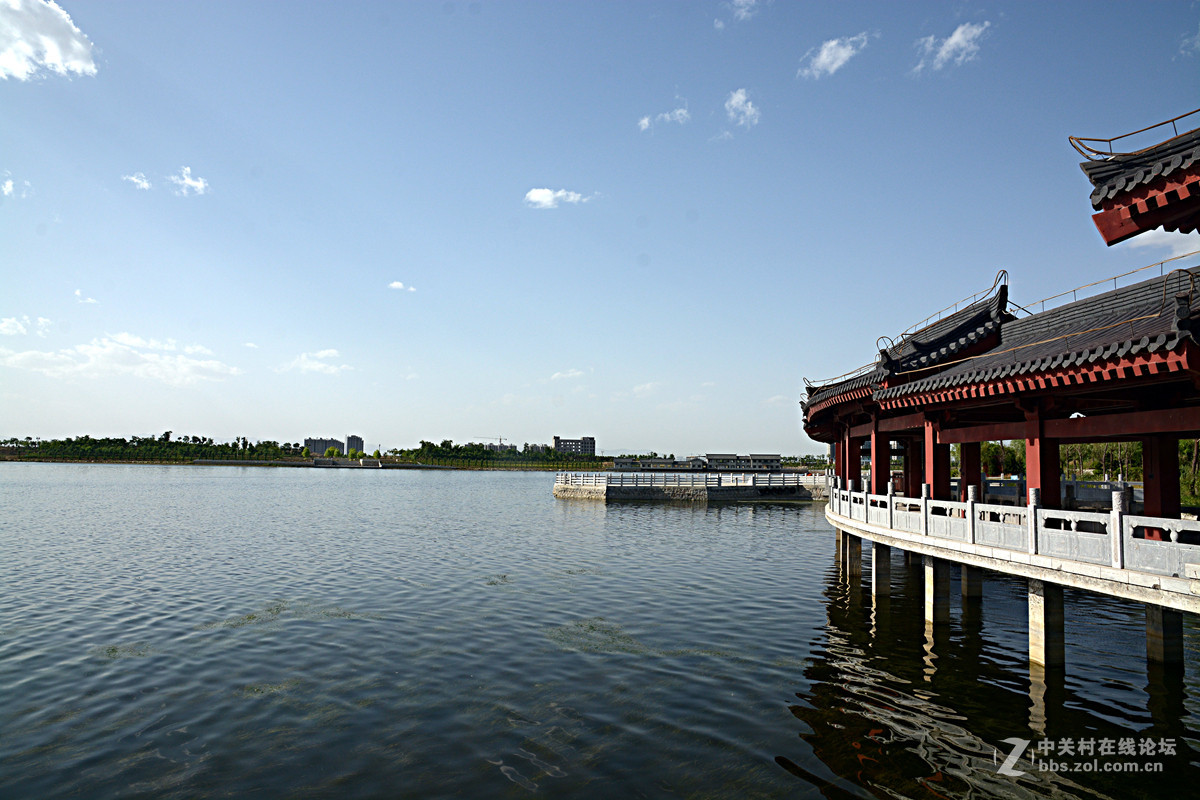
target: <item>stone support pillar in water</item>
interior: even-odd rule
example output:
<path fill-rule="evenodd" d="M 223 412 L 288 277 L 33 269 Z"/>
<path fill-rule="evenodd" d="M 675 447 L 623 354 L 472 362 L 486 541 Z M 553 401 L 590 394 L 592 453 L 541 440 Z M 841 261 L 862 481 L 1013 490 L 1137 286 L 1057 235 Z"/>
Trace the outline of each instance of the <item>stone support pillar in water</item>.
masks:
<path fill-rule="evenodd" d="M 1028 579 L 1029 652 L 1030 662 L 1050 668 L 1062 667 L 1065 661 L 1064 644 L 1064 617 L 1063 590 L 1060 585 L 1033 579 Z"/>
<path fill-rule="evenodd" d="M 847 532 L 842 532 L 842 561 L 843 567 L 849 579 L 861 579 L 862 571 L 862 539 Z"/>
<path fill-rule="evenodd" d="M 950 616 L 949 610 L 950 596 L 950 563 L 945 560 L 926 555 L 923 559 L 925 578 L 925 620 L 927 625 L 932 623 L 936 625 L 948 623 Z"/>
<path fill-rule="evenodd" d="M 890 596 L 891 567 L 891 546 L 876 543 L 872 544 L 872 561 L 871 584 L 872 595 L 877 601 L 881 598 L 886 598 Z"/>
<path fill-rule="evenodd" d="M 978 600 L 982 598 L 982 588 L 983 572 L 981 568 L 963 565 L 961 569 L 961 589 L 964 602 L 970 600 Z"/>
<path fill-rule="evenodd" d="M 1182 612 L 1160 606 L 1146 604 L 1147 659 L 1151 662 L 1167 665 L 1184 663 Z"/>

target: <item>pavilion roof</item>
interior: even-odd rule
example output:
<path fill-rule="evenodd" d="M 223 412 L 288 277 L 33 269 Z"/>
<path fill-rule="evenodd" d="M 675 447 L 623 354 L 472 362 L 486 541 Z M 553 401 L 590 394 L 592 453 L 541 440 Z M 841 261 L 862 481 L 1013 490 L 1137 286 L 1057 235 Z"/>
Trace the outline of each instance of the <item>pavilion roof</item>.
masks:
<path fill-rule="evenodd" d="M 881 400 L 1078 365 L 1084 366 L 1102 359 L 1177 349 L 1184 340 L 1194 338 L 1190 330 L 1192 308 L 1200 312 L 1200 300 L 1195 290 L 1200 269 L 1182 270 L 1001 324 L 998 344 L 986 352 L 952 364 L 935 374 L 874 392 L 873 399 Z M 1178 294 L 1186 293 L 1182 301 L 1175 301 Z"/>
<path fill-rule="evenodd" d="M 1189 169 L 1200 160 L 1200 128 L 1177 136 L 1157 145 L 1135 153 L 1115 155 L 1105 159 L 1084 161 L 1079 165 L 1095 188 L 1090 197 L 1094 209 L 1101 210 L 1106 201 L 1114 199 L 1120 194 L 1151 183 L 1159 178 L 1167 178 L 1176 173 Z"/>
<path fill-rule="evenodd" d="M 1002 321 L 1013 319 L 1007 310 L 1007 285 L 998 281 L 995 292 L 986 297 L 901 337 L 898 341 L 880 351 L 880 358 L 872 369 L 850 377 L 810 388 L 808 396 L 803 404 L 805 408 L 817 402 L 868 387 L 875 392 L 887 378 L 899 372 L 932 367 L 951 360 L 980 345 L 999 332 Z"/>

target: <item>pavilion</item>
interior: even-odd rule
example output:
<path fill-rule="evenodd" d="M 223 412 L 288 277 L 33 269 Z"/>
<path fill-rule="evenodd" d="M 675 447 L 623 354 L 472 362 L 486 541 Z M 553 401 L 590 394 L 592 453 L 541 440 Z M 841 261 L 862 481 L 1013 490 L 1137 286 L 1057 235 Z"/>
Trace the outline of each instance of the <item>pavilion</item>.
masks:
<path fill-rule="evenodd" d="M 852 575 L 861 572 L 861 540 L 873 541 L 872 590 L 878 608 L 890 590 L 890 548 L 898 547 L 924 562 L 927 625 L 948 621 L 949 563 L 961 564 L 964 603 L 979 596 L 979 570 L 992 569 L 1029 579 L 1030 665 L 1059 666 L 1063 663 L 1063 586 L 1082 588 L 1147 604 L 1147 652 L 1151 662 L 1182 663 L 1182 611 L 1200 612 L 1200 523 L 1182 520 L 1178 441 L 1200 436 L 1200 266 L 1178 267 L 1194 253 L 1152 265 L 1156 272 L 1123 286 L 1117 284 L 1145 268 L 1021 307 L 1009 300 L 1006 272 L 1001 272 L 991 287 L 920 322 L 894 339 L 883 336 L 874 362 L 838 378 L 808 386 L 802 405 L 804 430 L 812 439 L 833 445 L 834 466 L 826 515 L 837 531 L 839 559 Z M 1200 229 L 1200 128 L 1179 133 L 1179 122 L 1199 111 L 1111 140 L 1071 138 L 1072 145 L 1089 160 L 1080 165 L 1091 182 L 1095 224 L 1108 245 L 1157 228 L 1188 233 Z M 1059 445 L 1083 442 L 1141 442 L 1143 467 L 1143 505 L 1134 516 L 1126 491 L 1110 492 L 1111 506 L 1101 513 L 1067 510 Z M 985 501 L 981 457 L 982 442 L 1023 440 L 1027 493 L 1010 513 Z M 1114 153 L 1119 142 L 1170 126 L 1171 137 L 1134 152 Z M 958 491 L 953 491 L 951 447 L 958 445 Z M 869 464 L 869 483 L 863 484 L 863 460 Z M 892 473 L 897 457 L 903 470 Z"/>

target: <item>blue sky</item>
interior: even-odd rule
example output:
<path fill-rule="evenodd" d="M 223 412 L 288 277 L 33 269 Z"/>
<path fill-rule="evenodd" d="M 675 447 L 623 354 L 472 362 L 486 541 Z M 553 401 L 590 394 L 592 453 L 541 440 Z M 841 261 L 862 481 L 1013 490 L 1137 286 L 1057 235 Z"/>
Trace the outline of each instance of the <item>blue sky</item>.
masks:
<path fill-rule="evenodd" d="M 988 285 L 1006 268 L 1013 300 L 1023 303 L 1200 247 L 1200 238 L 1153 233 L 1108 249 L 1090 221 L 1089 186 L 1067 135 L 1112 137 L 1200 107 L 1200 7 L 1196 3 L 382 2 L 0 2 L 0 437 L 181 434 L 289 441 L 354 433 L 385 449 L 441 439 L 531 442 L 592 434 L 604 452 L 820 452 L 799 427 L 803 379 L 827 379 L 872 360 L 877 341 Z"/>

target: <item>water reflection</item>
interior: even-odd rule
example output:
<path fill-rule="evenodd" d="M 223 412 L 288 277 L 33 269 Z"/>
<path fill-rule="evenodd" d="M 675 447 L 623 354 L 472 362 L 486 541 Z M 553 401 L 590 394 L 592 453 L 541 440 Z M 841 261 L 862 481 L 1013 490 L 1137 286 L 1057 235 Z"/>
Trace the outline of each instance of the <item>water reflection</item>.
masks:
<path fill-rule="evenodd" d="M 812 688 L 798 693 L 789 711 L 803 724 L 798 735 L 811 748 L 812 764 L 777 758 L 779 765 L 828 797 L 861 796 L 862 789 L 880 797 L 1140 797 L 1189 796 L 1200 774 L 1194 743 L 1200 731 L 1196 714 L 1188 710 L 1200 693 L 1181 667 L 1146 666 L 1143 654 L 1126 644 L 1116 654 L 1104 639 L 1072 640 L 1071 627 L 1082 614 L 1085 636 L 1097 618 L 1106 618 L 1116 636 L 1138 635 L 1141 607 L 1080 592 L 1067 594 L 1067 667 L 1048 670 L 1026 660 L 1024 582 L 986 573 L 979 595 L 962 600 L 960 591 L 952 591 L 950 617 L 944 624 L 924 622 L 924 573 L 919 563 L 892 552 L 889 593 L 876 596 L 847 563 L 845 547 L 838 547 L 825 581 L 826 611 L 825 642 L 804 673 Z M 1174 755 L 1121 755 L 1122 742 L 1174 743 Z M 1022 774 L 1001 774 L 1001 767 L 1017 745 L 1024 751 L 1008 771 Z M 1145 774 L 1112 771 L 1132 762 L 1142 770 L 1157 770 L 1150 781 Z M 1194 669 L 1196 632 L 1188 629 L 1185 646 Z M 1138 687 L 1120 677 L 1139 668 L 1147 677 Z M 1064 740 L 1071 751 L 1082 740 L 1087 751 L 1061 755 Z M 1031 760 L 1057 757 L 1057 768 Z M 1111 751 L 1099 756 L 1096 743 L 1106 741 Z"/>

